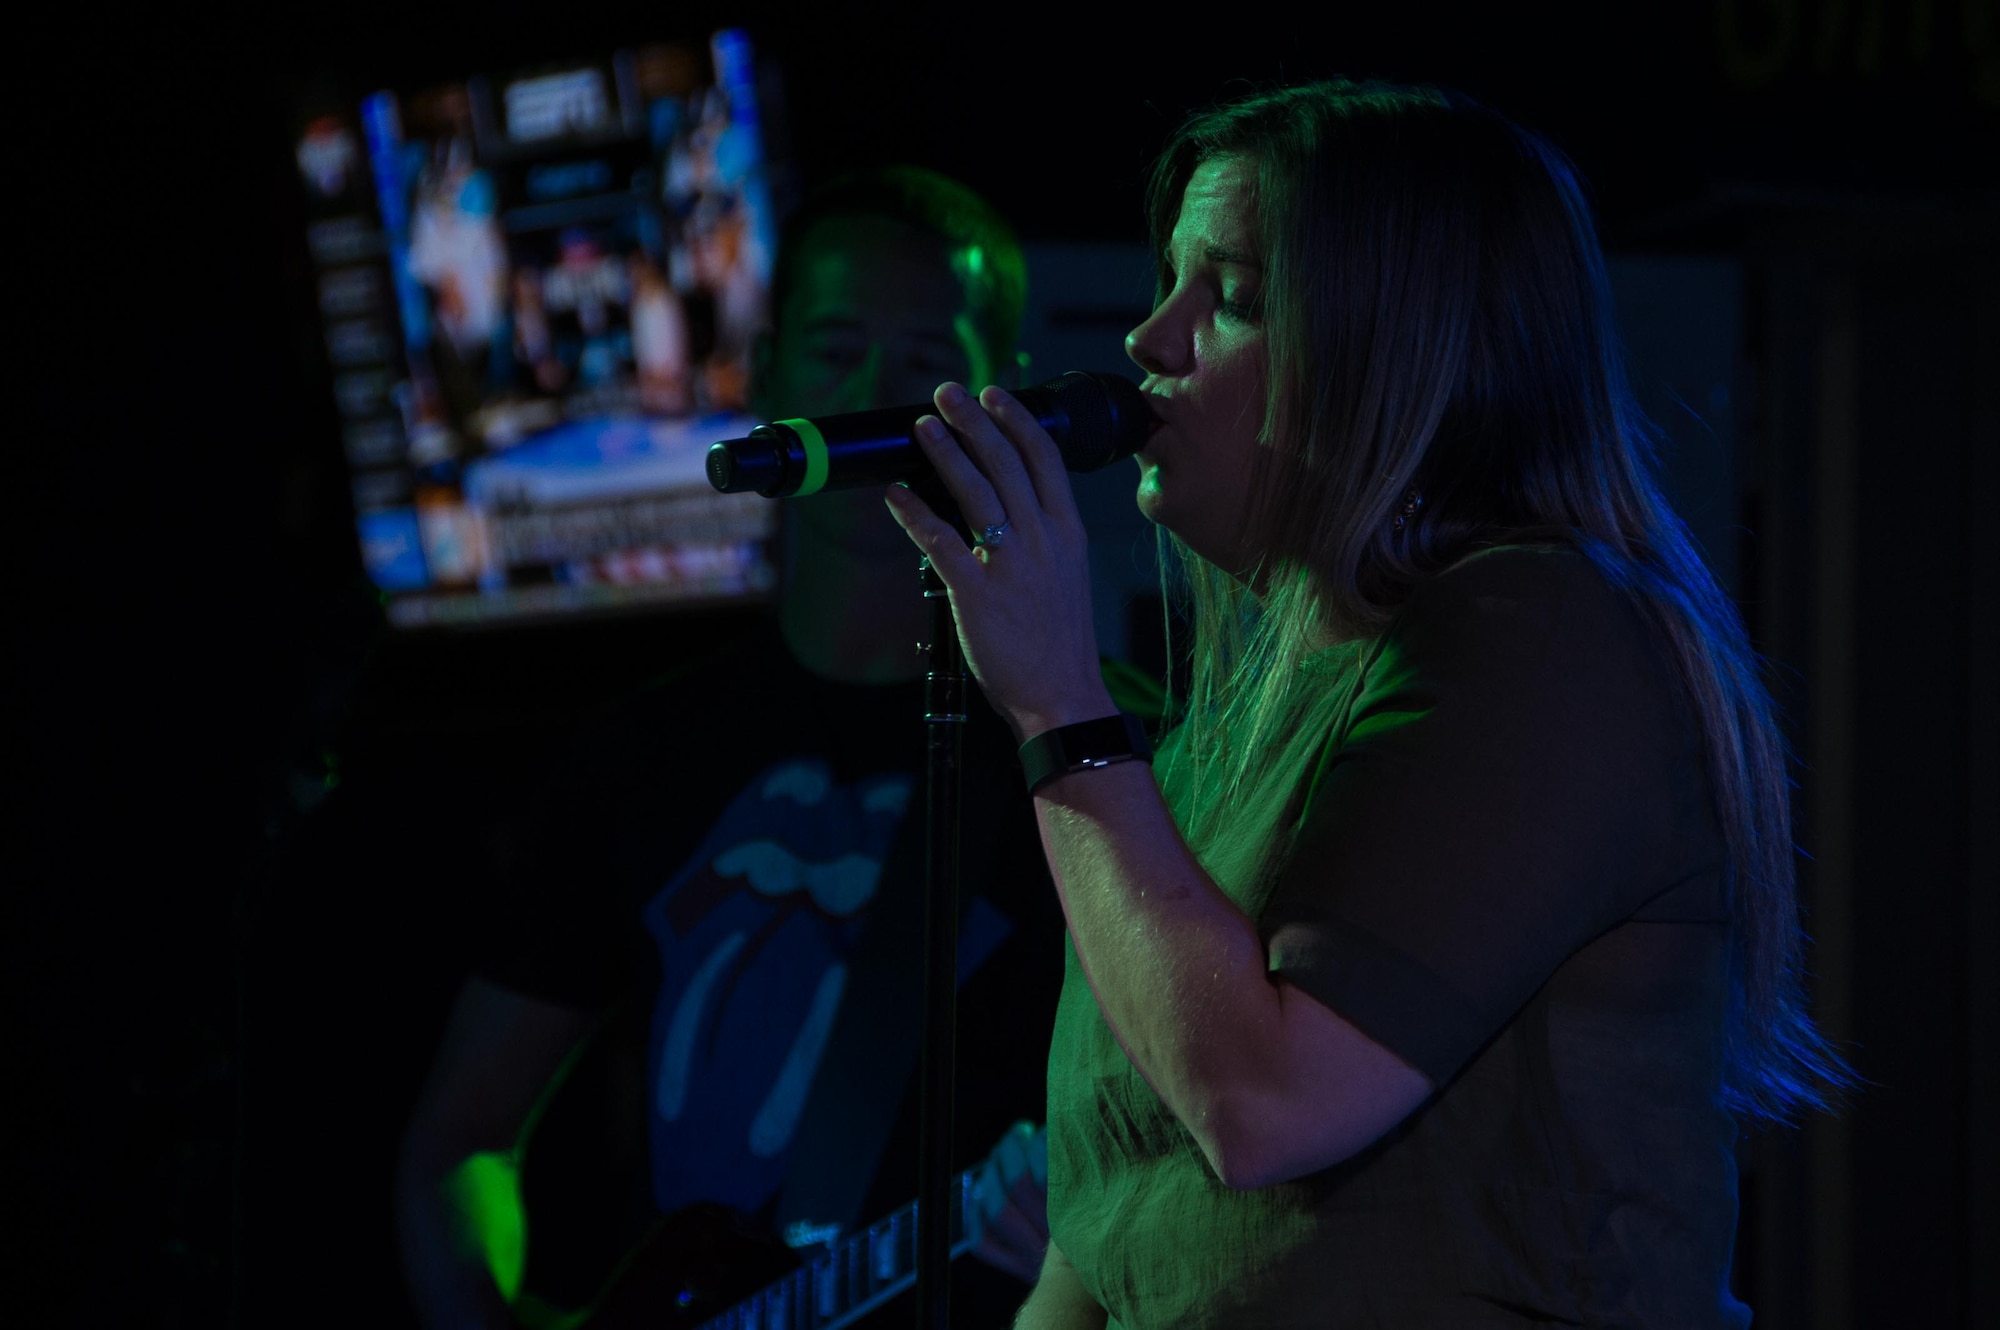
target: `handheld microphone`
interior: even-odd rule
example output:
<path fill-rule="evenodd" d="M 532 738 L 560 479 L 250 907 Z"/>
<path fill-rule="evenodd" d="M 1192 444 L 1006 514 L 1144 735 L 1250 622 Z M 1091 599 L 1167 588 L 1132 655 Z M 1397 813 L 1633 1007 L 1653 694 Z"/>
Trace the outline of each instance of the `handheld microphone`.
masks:
<path fill-rule="evenodd" d="M 826 490 L 888 484 L 928 475 L 931 469 L 914 437 L 915 421 L 936 409 L 930 402 L 811 419 L 790 419 L 757 426 L 747 437 L 716 442 L 708 451 L 705 470 L 714 489 L 726 493 L 754 492 L 768 498 L 801 497 Z M 1039 386 L 1012 393 L 1053 438 L 1069 471 L 1090 472 L 1139 451 L 1150 433 L 1153 418 L 1138 387 L 1113 374 L 1071 371 Z"/>

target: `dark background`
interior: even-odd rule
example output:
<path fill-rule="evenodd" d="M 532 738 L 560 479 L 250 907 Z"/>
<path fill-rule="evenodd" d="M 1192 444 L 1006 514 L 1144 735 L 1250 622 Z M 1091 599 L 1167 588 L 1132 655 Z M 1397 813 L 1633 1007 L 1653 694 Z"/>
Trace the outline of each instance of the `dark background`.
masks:
<path fill-rule="evenodd" d="M 582 711 L 734 624 L 684 615 L 450 638 L 389 638 L 358 567 L 293 191 L 290 116 L 306 88 L 401 83 L 745 23 L 780 70 L 797 185 L 872 162 L 914 160 L 969 180 L 1037 240 L 1136 240 L 1144 165 L 1184 111 L 1257 83 L 1345 72 L 1448 82 L 1546 130 L 1575 156 L 1598 193 L 1607 245 L 1624 253 L 1729 255 L 1743 264 L 1743 336 L 1734 401 L 1740 518 L 1736 578 L 1795 741 L 1818 1011 L 1872 1083 L 1843 1119 L 1746 1139 L 1741 1286 L 1769 1327 L 1995 1324 L 2000 935 L 1995 612 L 2000 333 L 1995 224 L 2000 18 L 1991 0 L 1645 0 L 1584 15 L 1414 4 L 1274 10 L 1240 3 L 1098 16 L 988 8 L 363 2 L 339 6 L 177 9 L 150 19 L 49 11 L 20 43 L 7 162 L 16 299 L 9 381 L 35 408 L 9 431 L 9 857 L 0 942 L 7 997 L 8 1207 L 16 1222 L 14 1303 L 85 1325 L 404 1324 L 388 1236 L 390 1150 L 455 980 L 467 910 L 505 850 L 509 801 Z"/>

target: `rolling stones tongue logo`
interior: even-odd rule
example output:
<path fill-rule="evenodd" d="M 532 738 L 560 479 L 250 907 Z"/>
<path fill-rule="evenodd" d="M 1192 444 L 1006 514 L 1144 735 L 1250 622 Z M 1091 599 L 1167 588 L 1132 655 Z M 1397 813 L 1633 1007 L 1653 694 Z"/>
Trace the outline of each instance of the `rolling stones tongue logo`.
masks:
<path fill-rule="evenodd" d="M 849 978 L 845 958 L 859 932 L 859 915 L 876 894 L 887 854 L 908 805 L 914 778 L 897 772 L 839 786 L 823 762 L 794 759 L 765 770 L 729 802 L 700 849 L 644 909 L 644 921 L 659 948 L 662 982 L 653 1015 L 648 1058 L 656 1203 L 667 1213 L 698 1198 L 754 1210 L 782 1183 L 785 1158 Z"/>

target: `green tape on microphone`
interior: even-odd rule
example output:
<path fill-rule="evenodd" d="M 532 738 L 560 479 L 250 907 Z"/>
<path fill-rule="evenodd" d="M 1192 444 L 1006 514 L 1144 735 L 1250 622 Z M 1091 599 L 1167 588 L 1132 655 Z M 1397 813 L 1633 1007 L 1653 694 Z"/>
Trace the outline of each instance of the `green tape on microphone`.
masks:
<path fill-rule="evenodd" d="M 805 455 L 806 466 L 804 479 L 792 497 L 802 497 L 819 492 L 827 481 L 829 469 L 829 454 L 823 435 L 812 421 L 805 419 L 787 419 L 775 423 L 791 429 L 800 441 Z"/>

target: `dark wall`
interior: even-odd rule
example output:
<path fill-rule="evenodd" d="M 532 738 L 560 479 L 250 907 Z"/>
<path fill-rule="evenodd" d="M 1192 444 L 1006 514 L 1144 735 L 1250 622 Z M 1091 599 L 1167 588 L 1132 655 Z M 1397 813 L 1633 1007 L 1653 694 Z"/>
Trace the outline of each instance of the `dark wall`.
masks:
<path fill-rule="evenodd" d="M 1845 1045 L 1863 1082 L 1846 1114 L 1753 1139 L 1745 1153 L 1747 1277 L 1763 1323 L 1835 1327 L 1985 1324 L 1991 1317 L 1995 1170 L 1983 1123 L 1993 1120 L 1995 885 L 1995 645 L 1992 626 L 2000 587 L 1993 542 L 1996 386 L 1994 218 L 1852 207 L 1765 215 L 1746 226 L 1742 242 L 1754 280 L 1745 370 L 1759 392 L 1745 428 L 1749 530 L 1746 607 L 1798 750 L 1798 835 L 1817 1015 Z"/>
<path fill-rule="evenodd" d="M 800 184 L 870 161 L 917 160 L 968 178 L 1041 240 L 1131 239 L 1145 162 L 1183 110 L 1252 83 L 1338 72 L 1447 80 L 1547 130 L 1578 157 L 1620 247 L 1741 257 L 1754 292 L 1739 394 L 1749 606 L 1798 734 L 1823 1007 L 1874 1083 L 1844 1121 L 1753 1148 L 1745 1266 L 1771 1325 L 1975 1324 L 1978 1261 L 1994 1269 L 1992 1149 L 1975 1124 L 1992 1120 L 1995 752 L 1993 586 L 1995 19 L 1980 0 L 1861 6 L 1811 0 L 1651 3 L 1524 19 L 1493 6 L 1366 6 L 1321 13 L 1157 10 L 1103 17 L 955 8 L 390 5 L 180 8 L 145 19 L 98 15 L 37 36 L 10 170 L 20 304 L 11 363 L 35 410 L 9 433 L 16 558 L 9 639 L 12 850 L 0 937 L 17 1112 L 9 1196 L 30 1196 L 25 1295 L 94 1325 L 400 1321 L 386 1227 L 388 1146 L 426 1056 L 483 874 L 503 855 L 509 802 L 582 710 L 732 624 L 674 618 L 444 641 L 387 638 L 356 564 L 290 183 L 286 120 L 302 88 L 414 79 L 747 19 L 782 69 Z"/>

